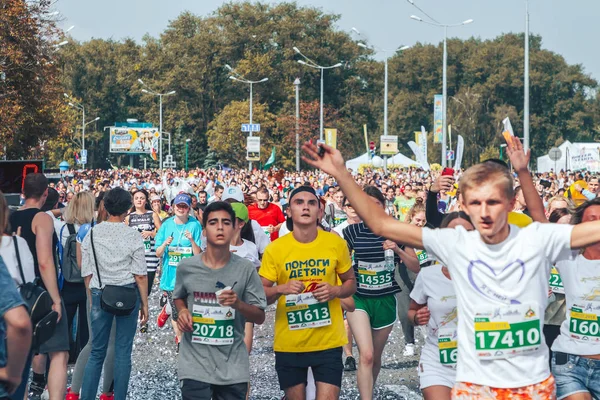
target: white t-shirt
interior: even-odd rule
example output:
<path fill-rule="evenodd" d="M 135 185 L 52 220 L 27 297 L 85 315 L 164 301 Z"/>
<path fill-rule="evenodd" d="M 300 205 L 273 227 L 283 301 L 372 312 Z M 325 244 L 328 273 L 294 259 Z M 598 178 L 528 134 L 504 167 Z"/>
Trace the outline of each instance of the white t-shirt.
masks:
<path fill-rule="evenodd" d="M 438 346 L 438 332 L 440 329 L 456 331 L 458 324 L 458 319 L 456 295 L 452 281 L 445 276 L 442 271 L 442 266 L 438 264 L 422 269 L 418 275 L 413 288 L 410 294 L 411 299 L 421 305 L 427 305 L 430 312 L 430 318 L 427 327 L 427 337 L 421 353 L 421 360 L 440 363 L 440 356 Z"/>
<path fill-rule="evenodd" d="M 560 273 L 565 291 L 566 305 L 566 318 L 561 325 L 560 334 L 552 346 L 552 350 L 560 352 L 583 356 L 600 354 L 600 322 L 597 318 L 600 314 L 600 260 L 588 260 L 582 255 L 578 255 L 574 261 L 564 261 L 557 263 L 556 267 Z"/>
<path fill-rule="evenodd" d="M 261 262 L 259 258 L 257 246 L 254 243 L 244 239 L 242 239 L 243 243 L 239 246 L 230 245 L 230 251 L 235 254 L 252 262 L 252 263 L 256 268 L 260 268 Z"/>
<path fill-rule="evenodd" d="M 500 388 L 514 388 L 535 384 L 543 381 L 549 377 L 548 349 L 542 334 L 544 313 L 548 299 L 549 264 L 572 258 L 570 243 L 573 226 L 558 224 L 544 224 L 535 223 L 521 229 L 511 224 L 509 236 L 501 243 L 494 245 L 485 244 L 477 231 L 468 232 L 461 226 L 454 229 L 424 229 L 422 238 L 425 250 L 449 268 L 456 290 L 459 319 L 458 328 L 458 352 L 457 381 Z M 476 351 L 475 314 L 491 322 L 501 320 L 511 321 L 515 318 L 530 321 L 540 320 L 532 329 L 529 324 L 526 333 L 521 335 L 529 342 L 528 331 L 536 330 L 531 337 L 540 341 L 537 349 L 521 354 L 511 354 L 510 350 Z M 492 329 L 482 332 L 484 343 L 492 343 L 490 337 Z M 508 357 L 491 360 L 481 358 L 490 357 Z"/>
<path fill-rule="evenodd" d="M 0 255 L 7 267 L 10 274 L 17 285 L 21 285 L 23 283 L 19 269 L 17 258 L 12 237 L 2 235 L 0 242 Z M 35 278 L 34 262 L 32 254 L 25 239 L 17 236 L 17 243 L 24 277 L 27 282 L 32 282 Z"/>
<path fill-rule="evenodd" d="M 343 236 L 342 232 L 344 228 L 346 228 L 349 224 L 348 220 L 345 220 L 339 225 L 333 228 L 332 230 L 342 237 L 344 237 Z"/>

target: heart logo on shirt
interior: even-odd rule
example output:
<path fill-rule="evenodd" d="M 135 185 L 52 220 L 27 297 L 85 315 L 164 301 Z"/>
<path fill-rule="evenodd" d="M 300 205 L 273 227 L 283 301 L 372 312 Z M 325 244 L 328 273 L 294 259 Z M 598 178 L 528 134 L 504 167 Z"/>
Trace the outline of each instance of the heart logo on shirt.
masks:
<path fill-rule="evenodd" d="M 520 283 L 524 276 L 525 272 L 525 266 L 524 262 L 520 260 L 516 260 L 504 266 L 501 270 L 497 272 L 488 264 L 480 260 L 470 262 L 468 269 L 468 278 L 470 283 L 479 293 L 488 298 L 506 303 L 515 304 L 520 304 L 519 300 L 511 299 L 505 295 L 500 293 L 495 289 L 498 285 L 494 282 L 500 279 L 503 287 L 510 288 L 514 288 Z M 485 283 L 491 281 L 491 284 Z"/>

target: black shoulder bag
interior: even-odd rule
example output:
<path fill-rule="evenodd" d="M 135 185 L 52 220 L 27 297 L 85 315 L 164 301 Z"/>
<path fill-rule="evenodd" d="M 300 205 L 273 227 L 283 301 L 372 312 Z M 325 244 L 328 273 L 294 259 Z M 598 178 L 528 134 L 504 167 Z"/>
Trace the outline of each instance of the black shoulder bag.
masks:
<path fill-rule="evenodd" d="M 39 277 L 32 282 L 26 282 L 23 270 L 16 236 L 13 236 L 13 240 L 17 261 L 22 282 L 19 288 L 20 294 L 28 309 L 32 325 L 32 347 L 33 351 L 37 351 L 41 345 L 50 339 L 54 334 L 59 314 L 52 309 L 53 301 L 50 295 L 40 284 Z"/>
<path fill-rule="evenodd" d="M 95 262 L 98 280 L 101 290 L 101 307 L 103 310 L 116 316 L 127 316 L 131 314 L 135 308 L 137 301 L 137 289 L 123 286 L 111 285 L 106 285 L 103 289 L 100 275 L 93 238 L 93 227 L 90 232 L 92 248 Z"/>

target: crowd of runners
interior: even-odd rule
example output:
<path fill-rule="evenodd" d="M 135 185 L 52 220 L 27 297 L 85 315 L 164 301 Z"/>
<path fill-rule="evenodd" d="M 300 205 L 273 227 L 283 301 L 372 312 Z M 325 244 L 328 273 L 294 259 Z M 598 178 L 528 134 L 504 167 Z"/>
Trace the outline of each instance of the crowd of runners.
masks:
<path fill-rule="evenodd" d="M 38 173 L 25 176 L 20 209 L 11 211 L 0 193 L 0 224 L 3 234 L 0 244 L 0 331 L 7 345 L 0 347 L 0 399 L 95 400 L 103 371 L 100 400 L 126 399 L 131 371 L 131 354 L 135 335 L 150 335 L 149 324 L 172 330 L 182 399 L 247 399 L 251 387 L 249 355 L 252 351 L 254 324 L 263 324 L 267 307 L 276 303 L 274 330 L 275 369 L 286 400 L 338 399 L 344 371 L 356 371 L 360 399 L 372 399 L 388 337 L 396 324 L 402 328 L 405 345 L 403 356 L 419 354 L 418 373 L 424 399 L 600 399 L 600 271 L 600 205 L 598 176 L 585 172 L 530 173 L 529 158 L 516 138 L 507 142 L 511 166 L 500 160 L 489 160 L 463 171 L 426 171 L 415 168 L 387 172 L 346 170 L 340 152 L 327 146 L 304 145 L 304 160 L 316 169 L 302 172 L 226 170 L 155 171 L 151 170 L 72 171 L 55 183 Z M 38 343 L 23 299 L 23 287 L 31 282 L 48 292 L 57 321 L 51 336 Z M 415 341 L 415 328 L 421 326 L 426 340 L 420 347 Z M 160 301 L 161 313 L 149 315 L 149 301 Z M 67 364 L 76 364 L 68 387 Z"/>

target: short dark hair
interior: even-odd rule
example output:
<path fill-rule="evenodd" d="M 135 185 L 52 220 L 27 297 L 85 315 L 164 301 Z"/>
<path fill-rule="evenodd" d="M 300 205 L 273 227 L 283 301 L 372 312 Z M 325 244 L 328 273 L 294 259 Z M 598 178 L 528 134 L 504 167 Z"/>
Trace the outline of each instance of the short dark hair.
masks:
<path fill-rule="evenodd" d="M 219 190 L 223 190 L 224 192 L 224 187 L 221 185 L 217 184 L 214 189 L 215 192 Z"/>
<path fill-rule="evenodd" d="M 57 190 L 53 188 L 48 188 L 48 194 L 45 202 L 41 209 L 43 211 L 49 211 L 55 209 L 59 200 L 59 194 Z"/>
<path fill-rule="evenodd" d="M 572 225 L 576 225 L 581 223 L 583 219 L 583 216 L 586 210 L 591 206 L 599 206 L 600 204 L 600 198 L 596 197 L 596 198 L 587 201 L 578 206 L 575 210 L 572 217 L 571 222 Z"/>
<path fill-rule="evenodd" d="M 451 222 L 456 219 L 462 219 L 472 224 L 472 222 L 469 216 L 463 211 L 457 211 L 446 214 L 441 223 L 440 228 L 447 228 L 450 223 Z"/>
<path fill-rule="evenodd" d="M 109 215 L 114 216 L 118 216 L 128 212 L 132 205 L 132 197 L 130 193 L 122 188 L 117 187 L 108 191 L 104 196 L 104 206 Z"/>
<path fill-rule="evenodd" d="M 571 214 L 569 210 L 566 208 L 558 208 L 553 210 L 553 211 L 548 218 L 549 223 L 556 223 L 563 217 Z"/>
<path fill-rule="evenodd" d="M 373 186 L 365 186 L 364 188 L 364 192 L 371 197 L 372 197 L 378 200 L 382 205 L 384 207 L 386 202 L 385 198 L 381 192 L 377 187 Z"/>
<path fill-rule="evenodd" d="M 235 213 L 232 207 L 228 202 L 222 201 L 214 201 L 207 206 L 204 210 L 202 217 L 202 224 L 205 228 L 209 219 L 209 215 L 214 212 L 221 211 L 226 211 L 230 215 L 233 225 L 237 224 L 236 223 L 236 218 Z"/>
<path fill-rule="evenodd" d="M 40 173 L 31 173 L 25 176 L 23 188 L 23 193 L 26 199 L 40 199 L 43 195 L 48 187 L 48 180 L 44 174 Z"/>

